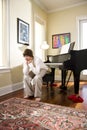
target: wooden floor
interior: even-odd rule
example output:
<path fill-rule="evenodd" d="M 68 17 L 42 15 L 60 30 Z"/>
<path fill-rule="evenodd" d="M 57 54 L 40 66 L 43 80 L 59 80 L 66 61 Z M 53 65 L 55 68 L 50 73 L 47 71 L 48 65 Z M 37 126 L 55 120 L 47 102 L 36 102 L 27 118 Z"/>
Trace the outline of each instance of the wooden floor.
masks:
<path fill-rule="evenodd" d="M 43 85 L 42 92 L 43 90 L 41 101 L 44 102 L 53 104 L 60 105 L 64 106 L 71 107 L 78 109 L 82 109 L 87 110 L 87 83 L 85 82 L 80 82 L 80 88 L 79 92 L 80 96 L 84 99 L 84 102 L 82 103 L 73 103 L 72 101 L 68 100 L 67 96 L 68 96 L 74 93 L 73 83 L 70 82 L 68 85 L 67 90 L 65 91 L 61 91 L 59 87 L 60 85 L 61 84 L 57 83 L 56 82 L 57 86 L 54 86 L 51 91 L 50 85 L 47 89 L 46 85 Z M 0 102 L 6 100 L 10 98 L 15 97 L 23 98 L 24 93 L 23 89 L 6 95 L 0 97 Z"/>

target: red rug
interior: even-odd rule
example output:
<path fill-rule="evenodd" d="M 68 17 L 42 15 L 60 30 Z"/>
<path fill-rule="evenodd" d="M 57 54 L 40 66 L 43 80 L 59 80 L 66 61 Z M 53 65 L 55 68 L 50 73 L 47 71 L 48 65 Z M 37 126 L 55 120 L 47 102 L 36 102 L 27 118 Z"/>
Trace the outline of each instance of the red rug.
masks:
<path fill-rule="evenodd" d="M 82 110 L 73 108 L 65 107 L 57 105 L 55 105 L 39 102 L 29 100 L 18 98 L 13 98 L 6 101 L 0 103 L 0 130 L 87 130 L 87 111 Z"/>

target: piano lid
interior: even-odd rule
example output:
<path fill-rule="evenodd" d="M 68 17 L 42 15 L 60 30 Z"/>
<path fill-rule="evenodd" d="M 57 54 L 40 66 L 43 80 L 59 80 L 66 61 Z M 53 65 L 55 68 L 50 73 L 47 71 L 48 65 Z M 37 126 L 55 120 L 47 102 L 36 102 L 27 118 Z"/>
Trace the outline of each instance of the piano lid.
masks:
<path fill-rule="evenodd" d="M 48 57 L 48 62 L 53 63 L 63 63 L 65 61 L 70 59 L 71 56 L 68 52 L 67 54 L 55 55 L 54 56 L 50 55 L 46 56 Z"/>
<path fill-rule="evenodd" d="M 69 43 L 67 44 L 62 46 L 60 54 L 56 55 L 47 55 L 47 61 L 45 62 L 46 64 L 48 60 L 48 62 L 55 63 L 63 63 L 65 61 L 70 59 L 71 58 L 70 51 L 73 50 L 75 42 L 71 42 L 73 43 Z"/>

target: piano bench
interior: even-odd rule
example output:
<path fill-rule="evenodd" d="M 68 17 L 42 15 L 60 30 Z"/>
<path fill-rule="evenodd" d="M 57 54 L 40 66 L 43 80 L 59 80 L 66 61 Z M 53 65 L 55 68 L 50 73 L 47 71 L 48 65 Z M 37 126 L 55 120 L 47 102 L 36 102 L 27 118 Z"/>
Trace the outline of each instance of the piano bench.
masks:
<path fill-rule="evenodd" d="M 44 75 L 43 79 L 43 83 L 46 83 L 47 87 L 49 86 L 49 83 L 52 88 L 52 84 L 54 83 L 54 73 L 55 69 L 53 68 L 52 67 L 52 71 Z"/>

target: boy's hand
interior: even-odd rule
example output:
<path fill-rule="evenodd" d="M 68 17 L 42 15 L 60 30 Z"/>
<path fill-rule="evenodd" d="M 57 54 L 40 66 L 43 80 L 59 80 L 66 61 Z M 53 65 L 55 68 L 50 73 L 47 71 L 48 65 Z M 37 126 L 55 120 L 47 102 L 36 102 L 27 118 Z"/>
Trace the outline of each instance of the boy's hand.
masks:
<path fill-rule="evenodd" d="M 31 63 L 33 61 L 31 60 L 27 60 L 26 63 L 27 65 Z"/>

